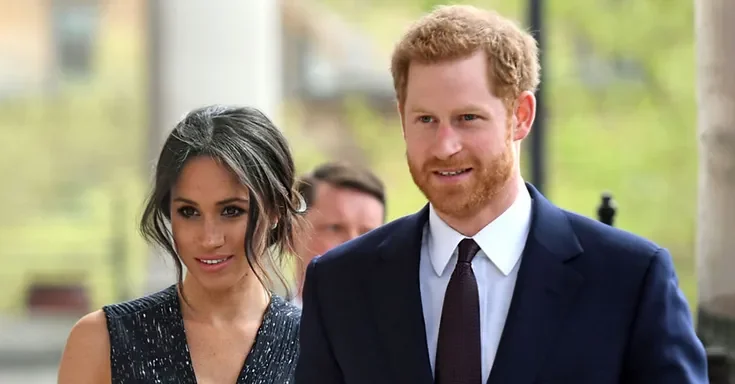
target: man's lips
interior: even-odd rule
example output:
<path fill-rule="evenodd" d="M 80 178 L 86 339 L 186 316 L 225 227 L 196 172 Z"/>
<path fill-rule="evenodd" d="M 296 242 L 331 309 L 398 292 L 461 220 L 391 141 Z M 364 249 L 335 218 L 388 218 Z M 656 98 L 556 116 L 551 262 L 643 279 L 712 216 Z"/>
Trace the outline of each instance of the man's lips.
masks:
<path fill-rule="evenodd" d="M 471 168 L 454 168 L 452 169 L 436 170 L 432 173 L 442 176 L 448 177 L 461 175 L 465 173 L 467 173 L 473 169 Z"/>

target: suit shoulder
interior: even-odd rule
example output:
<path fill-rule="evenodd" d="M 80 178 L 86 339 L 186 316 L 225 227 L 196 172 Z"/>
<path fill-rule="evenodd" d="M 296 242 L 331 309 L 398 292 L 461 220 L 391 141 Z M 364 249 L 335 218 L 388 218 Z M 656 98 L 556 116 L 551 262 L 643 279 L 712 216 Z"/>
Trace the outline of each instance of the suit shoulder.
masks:
<path fill-rule="evenodd" d="M 650 240 L 643 237 L 572 212 L 564 211 L 583 249 L 587 252 L 593 252 L 609 256 L 617 261 L 625 263 L 633 263 L 637 265 L 648 265 L 652 258 L 662 251 L 662 247 Z"/>

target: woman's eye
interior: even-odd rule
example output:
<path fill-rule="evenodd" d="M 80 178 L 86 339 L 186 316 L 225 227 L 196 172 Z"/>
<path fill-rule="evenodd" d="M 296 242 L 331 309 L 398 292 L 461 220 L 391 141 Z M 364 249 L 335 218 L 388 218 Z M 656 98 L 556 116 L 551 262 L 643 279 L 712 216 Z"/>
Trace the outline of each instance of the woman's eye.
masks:
<path fill-rule="evenodd" d="M 197 215 L 197 213 L 195 209 L 191 207 L 182 207 L 178 209 L 178 213 L 182 216 L 186 218 L 189 218 L 193 216 Z"/>
<path fill-rule="evenodd" d="M 463 115 L 462 116 L 462 120 L 467 121 L 472 121 L 477 119 L 478 117 L 478 115 L 472 114 L 465 114 Z"/>
<path fill-rule="evenodd" d="M 433 122 L 433 118 L 430 116 L 421 116 L 418 118 L 419 122 L 424 123 L 429 123 Z"/>
<path fill-rule="evenodd" d="M 230 207 L 226 207 L 224 208 L 222 213 L 224 216 L 231 217 L 237 217 L 241 215 L 246 211 L 241 208 L 232 206 Z"/>

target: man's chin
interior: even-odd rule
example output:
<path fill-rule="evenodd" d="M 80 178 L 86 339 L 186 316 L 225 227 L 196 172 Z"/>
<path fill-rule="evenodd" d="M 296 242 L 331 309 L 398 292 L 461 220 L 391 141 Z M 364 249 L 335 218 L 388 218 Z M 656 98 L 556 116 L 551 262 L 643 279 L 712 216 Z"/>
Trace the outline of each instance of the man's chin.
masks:
<path fill-rule="evenodd" d="M 434 208 L 447 214 L 458 213 L 464 209 L 463 207 L 467 206 L 469 202 L 466 188 L 443 187 L 441 188 L 422 188 L 422 191 Z"/>
<path fill-rule="evenodd" d="M 437 199 L 430 202 L 436 211 L 454 218 L 464 218 L 471 217 L 476 211 L 475 207 L 466 199 L 453 199 Z"/>
<path fill-rule="evenodd" d="M 431 183 L 427 183 L 419 187 L 420 189 L 433 205 L 436 202 L 450 199 L 455 200 L 457 199 L 462 200 L 466 198 L 467 192 L 472 190 L 469 183 L 465 183 L 453 185 L 436 185 Z"/>

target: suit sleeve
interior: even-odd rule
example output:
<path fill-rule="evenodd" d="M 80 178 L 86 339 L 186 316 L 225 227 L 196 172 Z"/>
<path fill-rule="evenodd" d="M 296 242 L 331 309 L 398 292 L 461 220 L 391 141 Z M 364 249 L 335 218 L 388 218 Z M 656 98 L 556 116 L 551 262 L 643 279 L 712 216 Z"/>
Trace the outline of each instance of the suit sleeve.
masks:
<path fill-rule="evenodd" d="M 639 298 L 637 314 L 632 326 L 622 383 L 639 384 L 708 384 L 706 357 L 704 347 L 695 333 L 692 319 L 686 299 L 678 286 L 678 281 L 670 255 L 665 249 L 659 249 L 654 255 L 646 273 Z"/>
<path fill-rule="evenodd" d="M 317 256 L 307 267 L 303 291 L 303 307 L 300 328 L 300 356 L 297 363 L 295 378 L 295 384 L 344 384 L 344 379 L 330 346 L 321 317 L 321 311 L 317 289 L 317 263 L 319 258 Z"/>

